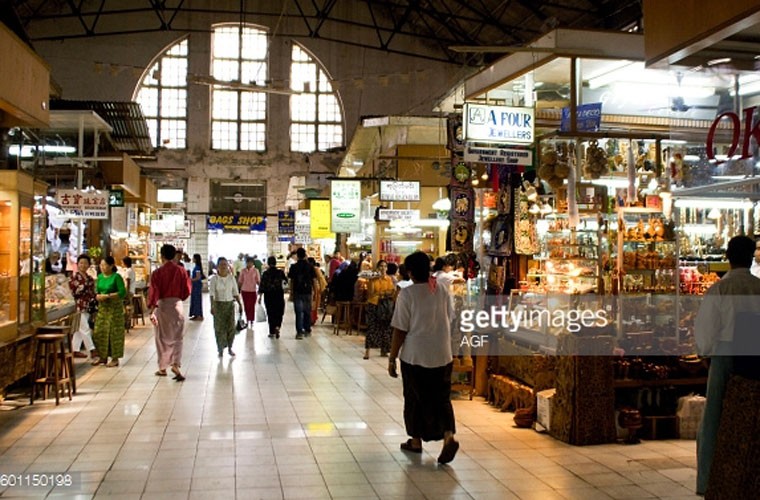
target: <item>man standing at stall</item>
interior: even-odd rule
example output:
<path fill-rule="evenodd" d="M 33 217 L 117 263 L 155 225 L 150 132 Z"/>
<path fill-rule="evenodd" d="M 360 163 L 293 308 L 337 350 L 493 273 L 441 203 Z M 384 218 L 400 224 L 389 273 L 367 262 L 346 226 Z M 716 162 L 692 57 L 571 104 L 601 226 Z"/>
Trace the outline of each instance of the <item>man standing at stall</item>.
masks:
<path fill-rule="evenodd" d="M 697 494 L 704 495 L 707 490 L 720 421 L 724 396 L 729 378 L 733 371 L 733 345 L 735 321 L 739 313 L 760 313 L 760 280 L 750 273 L 756 243 L 748 236 L 736 236 L 728 242 L 726 256 L 730 265 L 730 271 L 708 289 L 701 303 L 695 323 L 695 338 L 699 354 L 710 357 L 710 365 L 707 384 L 705 409 L 697 436 Z"/>
<path fill-rule="evenodd" d="M 186 380 L 180 371 L 183 343 L 184 319 L 183 302 L 190 294 L 190 288 L 188 276 L 183 266 L 173 261 L 177 252 L 174 246 L 166 244 L 160 248 L 162 266 L 151 273 L 148 301 L 151 321 L 155 327 L 155 340 L 158 359 L 158 369 L 155 376 L 166 376 L 168 366 L 175 375 L 173 380 L 180 381 Z"/>

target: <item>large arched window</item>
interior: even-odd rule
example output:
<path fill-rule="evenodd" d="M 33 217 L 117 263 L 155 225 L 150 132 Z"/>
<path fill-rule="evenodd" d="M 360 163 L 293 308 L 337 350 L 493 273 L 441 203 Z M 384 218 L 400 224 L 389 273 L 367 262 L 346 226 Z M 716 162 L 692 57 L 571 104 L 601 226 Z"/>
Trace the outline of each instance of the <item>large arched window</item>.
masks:
<path fill-rule="evenodd" d="M 268 79 L 268 42 L 265 30 L 247 26 L 225 24 L 214 26 L 212 36 L 212 77 L 218 80 L 242 84 L 237 87 L 218 85 L 212 86 L 211 147 L 217 150 L 235 150 L 264 151 L 266 147 L 266 109 L 267 101 L 265 93 L 247 90 L 241 87 L 248 84 L 265 86 Z"/>
<path fill-rule="evenodd" d="M 291 96 L 290 107 L 291 124 L 290 133 L 292 151 L 303 152 L 323 151 L 333 148 L 343 146 L 344 133 L 343 122 L 343 115 L 340 103 L 327 74 L 315 59 L 301 47 L 294 43 L 292 48 L 291 65 L 291 89 L 300 93 Z"/>
<path fill-rule="evenodd" d="M 144 75 L 133 99 L 141 105 L 149 130 L 153 146 L 177 149 L 186 148 L 187 120 L 187 80 L 188 58 L 188 40 L 185 39 L 171 46 L 155 59 Z"/>

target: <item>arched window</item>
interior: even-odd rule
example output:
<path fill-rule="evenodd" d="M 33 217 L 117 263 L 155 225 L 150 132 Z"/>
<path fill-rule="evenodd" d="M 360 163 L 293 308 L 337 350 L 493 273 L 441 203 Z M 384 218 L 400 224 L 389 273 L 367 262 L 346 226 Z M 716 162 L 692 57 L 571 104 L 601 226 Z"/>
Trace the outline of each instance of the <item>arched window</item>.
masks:
<path fill-rule="evenodd" d="M 187 81 L 188 59 L 188 40 L 185 39 L 171 46 L 155 59 L 143 76 L 133 99 L 140 104 L 146 119 L 152 142 L 154 147 L 162 147 L 174 149 L 186 149 L 187 120 Z"/>
<path fill-rule="evenodd" d="M 239 83 L 239 87 L 216 85 L 212 87 L 211 124 L 211 148 L 218 150 L 235 150 L 264 151 L 266 147 L 266 110 L 267 101 L 265 93 L 247 90 L 241 87 L 248 84 L 265 86 L 268 79 L 268 42 L 265 30 L 247 26 L 226 24 L 214 26 L 212 36 L 212 77 L 218 80 Z"/>
<path fill-rule="evenodd" d="M 342 108 L 337 95 L 333 88 L 329 77 L 316 60 L 300 46 L 294 43 L 292 48 L 291 67 L 291 89 L 301 93 L 291 96 L 290 103 L 291 129 L 290 127 L 291 151 L 304 152 L 324 151 L 332 148 L 343 146 L 344 133 Z"/>

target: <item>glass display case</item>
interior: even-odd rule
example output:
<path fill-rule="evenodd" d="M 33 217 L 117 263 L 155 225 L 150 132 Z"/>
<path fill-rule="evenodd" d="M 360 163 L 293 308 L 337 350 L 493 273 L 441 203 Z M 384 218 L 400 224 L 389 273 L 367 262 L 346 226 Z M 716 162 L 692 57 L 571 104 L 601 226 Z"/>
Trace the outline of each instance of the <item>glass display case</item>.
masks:
<path fill-rule="evenodd" d="M 45 286 L 44 300 L 45 315 L 47 321 L 53 321 L 73 312 L 75 307 L 75 300 L 71 292 L 69 285 L 69 280 L 65 274 L 54 274 L 45 276 L 44 282 Z"/>
<path fill-rule="evenodd" d="M 46 244 L 45 231 L 47 226 L 46 215 L 46 211 L 43 196 L 35 197 L 32 220 L 32 268 L 31 272 L 32 288 L 31 304 L 32 310 L 32 321 L 39 322 L 45 321 L 45 299 L 44 295 L 45 291 L 44 270 L 45 252 Z"/>
<path fill-rule="evenodd" d="M 34 263 L 33 255 L 36 250 L 33 245 L 34 199 L 35 184 L 32 177 L 24 173 L 16 171 L 0 171 L 0 343 L 13 341 L 19 336 L 19 326 L 29 324 L 32 319 L 32 287 Z"/>

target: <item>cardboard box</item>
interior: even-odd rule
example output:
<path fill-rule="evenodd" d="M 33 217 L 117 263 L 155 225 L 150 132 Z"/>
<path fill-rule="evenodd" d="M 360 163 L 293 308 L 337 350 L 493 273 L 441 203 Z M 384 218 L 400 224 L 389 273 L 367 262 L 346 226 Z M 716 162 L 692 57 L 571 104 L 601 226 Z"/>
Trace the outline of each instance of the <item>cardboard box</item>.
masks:
<path fill-rule="evenodd" d="M 537 405 L 537 424 L 549 431 L 550 430 L 551 414 L 551 406 L 553 398 L 557 390 L 553 388 L 536 393 Z"/>

